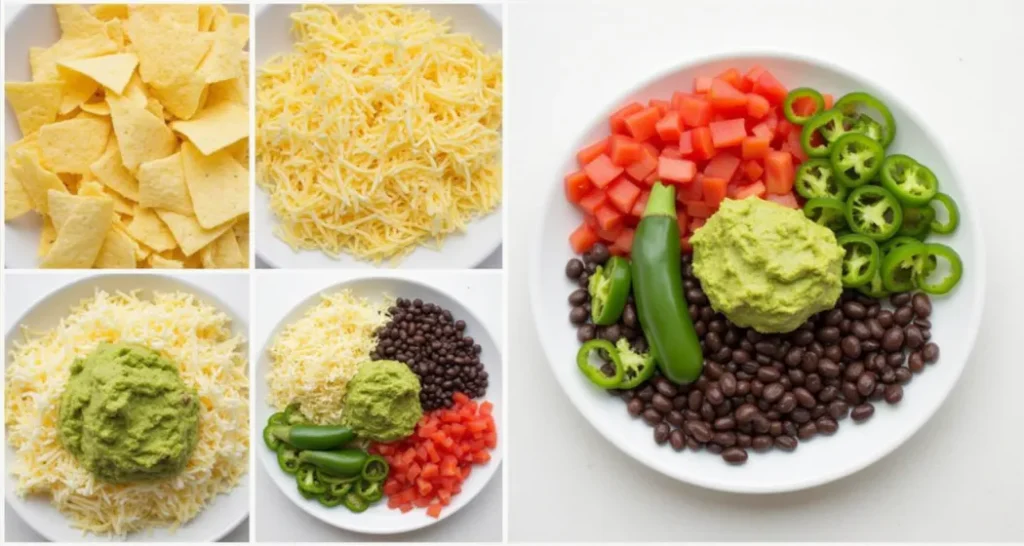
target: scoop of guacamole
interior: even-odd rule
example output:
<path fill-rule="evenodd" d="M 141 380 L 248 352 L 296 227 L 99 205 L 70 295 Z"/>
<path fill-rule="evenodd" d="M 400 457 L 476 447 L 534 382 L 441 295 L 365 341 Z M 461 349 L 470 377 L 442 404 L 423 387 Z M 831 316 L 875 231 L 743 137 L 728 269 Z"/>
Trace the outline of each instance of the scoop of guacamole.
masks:
<path fill-rule="evenodd" d="M 422 410 L 419 398 L 421 387 L 418 377 L 403 363 L 389 360 L 379 360 L 363 363 L 348 385 L 342 419 L 343 424 L 351 428 L 357 436 L 379 442 L 391 442 L 411 435 L 422 414 Z"/>
<path fill-rule="evenodd" d="M 198 395 L 185 386 L 174 363 L 157 352 L 143 346 L 127 344 L 102 344 L 84 359 L 76 359 L 72 365 L 70 378 L 62 395 L 59 416 L 59 439 L 86 469 L 102 480 L 115 483 L 133 482 L 168 477 L 183 470 L 197 442 L 199 413 Z"/>
<path fill-rule="evenodd" d="M 832 307 L 841 294 L 841 267 L 844 254 L 832 231 L 807 219 L 801 211 L 788 208 L 766 200 L 750 198 L 741 200 L 725 200 L 716 214 L 690 238 L 693 249 L 693 270 L 714 309 L 738 325 L 752 328 L 763 333 L 782 333 L 794 330 L 814 314 Z"/>

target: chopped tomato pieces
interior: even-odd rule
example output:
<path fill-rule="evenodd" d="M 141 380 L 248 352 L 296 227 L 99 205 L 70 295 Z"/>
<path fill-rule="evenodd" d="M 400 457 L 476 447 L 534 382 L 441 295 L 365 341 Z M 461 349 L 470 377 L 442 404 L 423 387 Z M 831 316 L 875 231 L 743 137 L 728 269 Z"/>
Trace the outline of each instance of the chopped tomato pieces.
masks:
<path fill-rule="evenodd" d="M 662 180 L 681 183 L 686 183 L 691 182 L 696 174 L 696 164 L 692 161 L 681 159 L 675 159 L 663 156 L 659 160 L 658 171 L 658 175 Z"/>
<path fill-rule="evenodd" d="M 740 164 L 740 159 L 729 153 L 721 153 L 712 158 L 705 167 L 703 172 L 705 177 L 714 177 L 723 179 L 727 182 L 732 180 Z"/>
<path fill-rule="evenodd" d="M 581 254 L 588 251 L 599 241 L 599 237 L 595 230 L 588 224 L 584 222 L 571 234 L 569 240 L 574 253 Z"/>
<path fill-rule="evenodd" d="M 714 148 L 723 148 L 740 145 L 743 139 L 747 134 L 745 120 L 741 119 L 731 119 L 733 120 L 720 121 L 711 123 L 709 127 Z"/>
<path fill-rule="evenodd" d="M 609 155 L 601 154 L 582 168 L 593 184 L 599 188 L 604 188 L 619 176 L 623 172 L 623 168 L 613 163 Z"/>
<path fill-rule="evenodd" d="M 657 108 L 660 114 L 664 116 L 671 106 L 669 101 L 658 99 L 650 99 L 647 106 Z"/>
<path fill-rule="evenodd" d="M 765 185 L 768 193 L 773 194 L 780 195 L 788 193 L 792 190 L 795 176 L 793 161 L 792 155 L 787 152 L 777 151 L 771 151 L 766 155 L 765 162 Z"/>
<path fill-rule="evenodd" d="M 730 83 L 716 77 L 712 82 L 708 96 L 710 100 L 712 107 L 717 110 L 725 110 L 747 106 L 747 95 L 737 89 Z"/>
<path fill-rule="evenodd" d="M 708 176 L 703 179 L 703 184 L 704 200 L 708 207 L 713 208 L 717 208 L 726 195 L 728 180 L 723 178 Z"/>
<path fill-rule="evenodd" d="M 795 196 L 791 193 L 780 194 L 768 194 L 764 197 L 767 200 L 777 203 L 786 207 L 799 210 L 801 208 Z"/>
<path fill-rule="evenodd" d="M 567 199 L 574 204 L 578 204 L 582 198 L 586 195 L 593 189 L 593 185 L 583 171 L 577 171 L 566 176 L 564 181 L 565 183 L 565 191 Z"/>
<path fill-rule="evenodd" d="M 715 147 L 713 143 L 711 130 L 707 127 L 698 127 L 691 132 L 692 148 L 692 157 L 699 160 L 705 159 L 709 159 L 715 155 Z"/>
<path fill-rule="evenodd" d="M 745 159 L 763 159 L 770 149 L 771 139 L 761 136 L 750 136 L 743 139 L 741 147 L 742 151 L 742 157 Z"/>
<path fill-rule="evenodd" d="M 645 141 L 651 138 L 657 134 L 656 125 L 662 116 L 659 110 L 655 107 L 648 107 L 627 117 L 625 123 L 630 134 L 638 141 Z"/>
<path fill-rule="evenodd" d="M 628 129 L 625 122 L 627 117 L 643 110 L 645 108 L 639 103 L 635 102 L 631 102 L 612 114 L 610 118 L 610 127 L 612 134 L 628 134 Z"/>
<path fill-rule="evenodd" d="M 710 102 L 703 98 L 692 96 L 682 96 L 678 109 L 682 122 L 688 127 L 697 127 L 706 126 L 711 122 L 712 114 L 712 107 Z"/>
<path fill-rule="evenodd" d="M 628 137 L 620 135 L 615 135 L 610 138 L 608 154 L 612 162 L 617 166 L 626 167 L 638 161 L 642 158 L 643 149 L 640 143 Z"/>
<path fill-rule="evenodd" d="M 632 211 L 632 208 L 640 194 L 641 190 L 625 178 L 619 178 L 616 182 L 609 186 L 607 193 L 609 199 L 616 208 L 623 213 L 628 214 Z"/>
<path fill-rule="evenodd" d="M 632 210 L 631 215 L 638 218 L 642 217 L 644 211 L 648 200 L 649 199 L 650 191 L 646 190 L 643 190 L 635 202 Z"/>
<path fill-rule="evenodd" d="M 694 83 L 694 93 L 707 93 L 713 85 L 712 78 L 704 76 L 700 76 L 695 78 Z"/>
<path fill-rule="evenodd" d="M 768 71 L 762 71 L 757 80 L 753 86 L 753 92 L 765 97 L 772 105 L 781 105 L 789 91 Z"/>
<path fill-rule="evenodd" d="M 766 98 L 750 92 L 747 96 L 746 112 L 749 117 L 757 120 L 761 119 L 771 111 L 771 105 Z"/>
<path fill-rule="evenodd" d="M 626 256 L 630 255 L 635 231 L 633 229 L 625 228 L 622 232 L 614 241 L 610 248 L 610 252 L 615 255 Z"/>
<path fill-rule="evenodd" d="M 683 127 L 678 111 L 668 110 L 657 123 L 655 128 L 660 139 L 664 142 L 675 142 L 679 140 Z"/>
<path fill-rule="evenodd" d="M 741 84 L 742 76 L 736 68 L 729 68 L 718 75 L 714 78 L 727 82 L 731 87 L 738 88 Z"/>
<path fill-rule="evenodd" d="M 630 165 L 625 169 L 627 175 L 635 181 L 642 182 L 648 176 L 657 169 L 658 157 L 658 152 L 656 148 L 652 150 L 645 146 L 641 146 L 641 158 L 637 161 Z"/>
<path fill-rule="evenodd" d="M 741 187 L 736 191 L 734 198 L 738 200 L 752 196 L 761 197 L 765 197 L 766 189 L 762 182 L 759 181 L 749 185 Z"/>
<path fill-rule="evenodd" d="M 748 160 L 743 163 L 742 168 L 747 179 L 752 182 L 758 181 L 761 177 L 764 171 L 764 169 L 758 161 L 754 160 Z"/>
<path fill-rule="evenodd" d="M 582 197 L 578 204 L 581 209 L 589 215 L 593 215 L 599 207 L 606 203 L 607 199 L 607 196 L 603 190 L 596 189 Z"/>

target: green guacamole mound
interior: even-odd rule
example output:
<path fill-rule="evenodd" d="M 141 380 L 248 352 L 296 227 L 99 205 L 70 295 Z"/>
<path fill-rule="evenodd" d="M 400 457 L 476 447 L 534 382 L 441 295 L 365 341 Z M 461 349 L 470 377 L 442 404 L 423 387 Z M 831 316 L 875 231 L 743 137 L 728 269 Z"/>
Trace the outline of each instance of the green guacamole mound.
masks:
<path fill-rule="evenodd" d="M 351 428 L 358 437 L 380 442 L 392 442 L 406 437 L 412 434 L 423 413 L 419 398 L 421 387 L 418 377 L 404 363 L 388 360 L 379 360 L 363 363 L 348 385 L 342 419 L 342 424 Z"/>
<path fill-rule="evenodd" d="M 59 415 L 59 437 L 64 447 L 72 453 L 83 466 L 104 482 L 121 483 L 156 479 L 175 475 L 184 469 L 197 443 L 199 415 L 199 401 L 196 393 L 186 387 L 180 377 L 176 364 L 151 349 L 137 345 L 104 343 L 85 358 L 76 359 L 71 368 L 71 375 L 62 396 Z"/>
<path fill-rule="evenodd" d="M 693 249 L 693 270 L 714 309 L 739 326 L 750 327 L 762 333 L 783 333 L 793 331 L 815 313 L 832 308 L 842 292 L 841 269 L 844 253 L 831 230 L 807 219 L 803 213 L 766 200 L 749 198 L 741 200 L 725 200 L 719 210 L 690 238 Z"/>

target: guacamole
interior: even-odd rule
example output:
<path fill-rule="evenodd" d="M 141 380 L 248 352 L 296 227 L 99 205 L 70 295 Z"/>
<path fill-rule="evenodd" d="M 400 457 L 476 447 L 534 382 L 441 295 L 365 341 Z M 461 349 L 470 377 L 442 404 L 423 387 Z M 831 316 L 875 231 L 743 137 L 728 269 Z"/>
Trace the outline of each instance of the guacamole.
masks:
<path fill-rule="evenodd" d="M 199 402 L 197 394 L 183 383 L 175 363 L 148 348 L 137 345 L 104 343 L 84 359 L 76 359 L 72 364 L 70 377 L 61 398 L 59 417 L 59 437 L 65 448 L 73 454 L 83 466 L 101 480 L 116 483 L 132 482 L 167 477 L 178 473 L 184 469 L 197 442 L 199 414 Z"/>
<path fill-rule="evenodd" d="M 715 214 L 690 238 L 693 249 L 693 270 L 714 309 L 738 325 L 752 328 L 763 333 L 782 333 L 794 330 L 814 314 L 832 307 L 841 294 L 841 267 L 844 253 L 831 230 L 807 219 L 802 212 L 765 200 L 749 198 L 741 200 L 725 200 Z"/>
<path fill-rule="evenodd" d="M 422 414 L 419 396 L 421 388 L 418 377 L 404 363 L 387 360 L 380 360 L 363 363 L 348 385 L 341 423 L 353 429 L 357 436 L 379 442 L 394 441 L 411 435 Z"/>

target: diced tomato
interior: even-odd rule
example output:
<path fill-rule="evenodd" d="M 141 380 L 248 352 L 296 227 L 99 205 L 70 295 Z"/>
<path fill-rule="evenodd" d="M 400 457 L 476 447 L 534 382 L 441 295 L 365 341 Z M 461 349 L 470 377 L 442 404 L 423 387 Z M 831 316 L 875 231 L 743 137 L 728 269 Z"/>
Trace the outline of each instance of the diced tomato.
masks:
<path fill-rule="evenodd" d="M 746 135 L 746 127 L 744 119 L 734 119 L 730 120 L 710 123 L 710 128 L 713 146 L 717 149 L 740 145 L 743 139 Z"/>
<path fill-rule="evenodd" d="M 733 178 L 740 164 L 740 159 L 731 153 L 720 153 L 710 160 L 703 170 L 704 177 L 713 177 L 720 178 L 728 182 Z"/>
<path fill-rule="evenodd" d="M 608 137 L 585 147 L 578 152 L 576 157 L 579 165 L 582 167 L 586 165 L 607 151 L 609 142 Z"/>
<path fill-rule="evenodd" d="M 642 216 L 646 206 L 649 196 L 650 192 L 647 190 L 643 190 L 635 202 L 632 210 L 631 211 L 631 215 L 638 218 Z"/>
<path fill-rule="evenodd" d="M 621 108 L 610 116 L 610 127 L 612 134 L 628 134 L 628 129 L 626 125 L 626 118 L 645 109 L 639 102 L 631 102 Z"/>
<path fill-rule="evenodd" d="M 751 196 L 764 197 L 766 192 L 766 188 L 762 182 L 758 181 L 751 184 L 739 188 L 735 195 L 734 199 L 740 200 Z"/>
<path fill-rule="evenodd" d="M 789 193 L 792 189 L 795 177 L 793 162 L 793 157 L 789 153 L 777 151 L 770 151 L 765 158 L 765 185 L 768 193 L 779 195 Z"/>
<path fill-rule="evenodd" d="M 763 71 L 759 76 L 753 87 L 753 92 L 763 96 L 773 105 L 778 105 L 782 103 L 789 91 L 768 71 Z"/>
<path fill-rule="evenodd" d="M 712 82 L 708 96 L 713 109 L 718 110 L 729 110 L 747 106 L 747 95 L 737 89 L 731 84 L 719 78 L 715 78 Z"/>
<path fill-rule="evenodd" d="M 778 124 L 775 131 L 775 140 L 780 142 L 785 140 L 791 132 L 794 132 L 795 127 L 792 123 L 785 119 L 779 119 Z"/>
<path fill-rule="evenodd" d="M 817 113 L 817 104 L 809 97 L 803 97 L 795 100 L 792 105 L 793 112 L 799 116 L 804 117 L 809 117 Z"/>
<path fill-rule="evenodd" d="M 726 195 L 728 180 L 724 178 L 706 176 L 703 180 L 703 184 L 704 200 L 708 207 L 717 208 Z"/>
<path fill-rule="evenodd" d="M 712 107 L 710 102 L 704 98 L 692 96 L 683 96 L 677 109 L 679 111 L 681 120 L 686 127 L 701 127 L 706 126 L 710 123 L 712 115 Z"/>
<path fill-rule="evenodd" d="M 774 138 L 774 131 L 770 129 L 767 123 L 763 122 L 754 126 L 750 131 L 753 136 L 759 137 L 766 138 L 770 141 Z"/>
<path fill-rule="evenodd" d="M 668 110 L 656 124 L 656 130 L 660 139 L 665 142 L 677 142 L 683 129 L 683 126 L 678 112 L 673 110 Z"/>
<path fill-rule="evenodd" d="M 593 189 L 593 185 L 583 171 L 577 171 L 566 176 L 564 180 L 566 197 L 571 203 L 578 204 L 583 197 Z"/>
<path fill-rule="evenodd" d="M 628 228 L 623 230 L 621 234 L 616 238 L 609 249 L 612 254 L 623 256 L 628 256 L 631 251 L 634 234 L 634 230 Z"/>
<path fill-rule="evenodd" d="M 764 68 L 758 65 L 753 65 L 747 72 L 744 76 L 744 80 L 752 87 L 758 80 L 760 76 L 765 70 Z"/>
<path fill-rule="evenodd" d="M 699 160 L 709 159 L 715 155 L 715 147 L 713 142 L 711 130 L 707 127 L 697 127 L 691 131 L 692 149 L 692 157 Z"/>
<path fill-rule="evenodd" d="M 442 504 L 431 504 L 427 510 L 427 515 L 434 518 L 439 518 L 440 514 L 442 510 Z"/>
<path fill-rule="evenodd" d="M 671 107 L 671 102 L 660 99 L 650 99 L 648 103 L 648 107 L 653 107 L 658 109 L 660 114 L 664 116 Z"/>
<path fill-rule="evenodd" d="M 696 201 L 694 202 L 688 201 L 684 203 L 687 213 L 691 218 L 695 219 L 699 218 L 704 219 L 710 217 L 714 212 L 712 208 L 707 205 L 704 201 Z"/>
<path fill-rule="evenodd" d="M 628 214 L 632 211 L 632 208 L 641 192 L 639 188 L 623 177 L 622 177 L 608 187 L 607 192 L 608 197 L 612 204 L 621 212 Z"/>
<path fill-rule="evenodd" d="M 776 203 L 786 207 L 799 210 L 801 208 L 797 199 L 790 191 L 781 195 L 769 193 L 765 196 L 765 199 Z"/>
<path fill-rule="evenodd" d="M 679 228 L 681 234 L 686 233 L 688 229 L 688 223 L 689 219 L 684 210 L 677 210 L 677 224 Z"/>
<path fill-rule="evenodd" d="M 747 179 L 752 182 L 759 180 L 763 174 L 764 170 L 760 163 L 755 160 L 748 160 L 743 162 L 742 169 Z"/>
<path fill-rule="evenodd" d="M 742 76 L 736 68 L 730 68 L 717 75 L 714 79 L 720 79 L 736 89 L 741 84 Z"/>
<path fill-rule="evenodd" d="M 598 208 L 594 216 L 598 223 L 599 230 L 609 234 L 615 234 L 610 237 L 615 238 L 624 225 L 624 216 L 614 207 L 606 204 Z"/>
<path fill-rule="evenodd" d="M 593 215 L 599 207 L 607 202 L 607 197 L 604 191 L 596 189 L 583 197 L 578 204 L 581 209 L 589 215 Z"/>
<path fill-rule="evenodd" d="M 661 151 L 660 156 L 669 158 L 674 159 L 679 159 L 683 158 L 681 150 L 677 147 L 673 146 L 665 146 Z"/>
<path fill-rule="evenodd" d="M 756 136 L 752 136 L 743 138 L 742 147 L 742 157 L 745 159 L 760 159 L 764 157 L 770 149 L 770 139 L 766 137 Z"/>
<path fill-rule="evenodd" d="M 635 181 L 642 182 L 647 176 L 656 171 L 658 154 L 656 149 L 652 150 L 653 146 L 649 148 L 645 146 L 641 148 L 641 159 L 626 168 L 626 174 Z"/>
<path fill-rule="evenodd" d="M 657 134 L 656 127 L 657 122 L 661 119 L 661 112 L 655 107 L 648 107 L 627 117 L 625 123 L 630 134 L 638 141 L 646 141 Z"/>
<path fill-rule="evenodd" d="M 570 235 L 569 241 L 572 248 L 575 253 L 580 255 L 590 250 L 599 240 L 599 236 L 591 226 L 584 222 Z"/>
<path fill-rule="evenodd" d="M 712 86 L 712 78 L 704 76 L 697 76 L 694 81 L 694 93 L 707 93 Z"/>
<path fill-rule="evenodd" d="M 658 172 L 658 176 L 663 180 L 682 183 L 687 183 L 691 182 L 696 174 L 696 164 L 692 161 L 681 159 L 674 159 L 663 156 L 659 159 Z"/>
<path fill-rule="evenodd" d="M 680 152 L 684 157 L 693 154 L 693 142 L 691 132 L 690 130 L 685 130 L 681 132 L 679 142 L 679 148 Z"/>
<path fill-rule="evenodd" d="M 584 171 L 593 184 L 599 188 L 604 188 L 621 174 L 625 170 L 620 166 L 614 164 L 609 156 L 602 154 L 583 167 Z"/>
<path fill-rule="evenodd" d="M 759 120 L 761 119 L 771 111 L 771 106 L 767 99 L 758 94 L 751 93 L 747 95 L 747 115 L 751 118 Z"/>
<path fill-rule="evenodd" d="M 824 104 L 824 109 L 827 110 L 831 109 L 834 103 L 834 99 L 833 95 L 827 93 L 823 94 Z"/>
<path fill-rule="evenodd" d="M 808 157 L 804 151 L 801 142 L 801 136 L 800 131 L 794 130 L 789 133 L 787 139 L 787 143 L 789 147 L 789 151 L 793 155 L 795 160 L 800 163 L 807 161 Z"/>
<path fill-rule="evenodd" d="M 672 94 L 670 105 L 671 110 L 679 111 L 684 97 L 692 97 L 692 94 L 681 91 L 677 91 Z"/>
<path fill-rule="evenodd" d="M 705 225 L 707 218 L 705 217 L 697 217 L 692 219 L 690 225 L 690 232 L 695 233 L 699 229 Z"/>
<path fill-rule="evenodd" d="M 634 140 L 626 136 L 620 135 L 613 135 L 610 139 L 610 144 L 608 154 L 612 162 L 617 166 L 626 167 L 638 161 L 642 158 L 642 146 Z"/>

